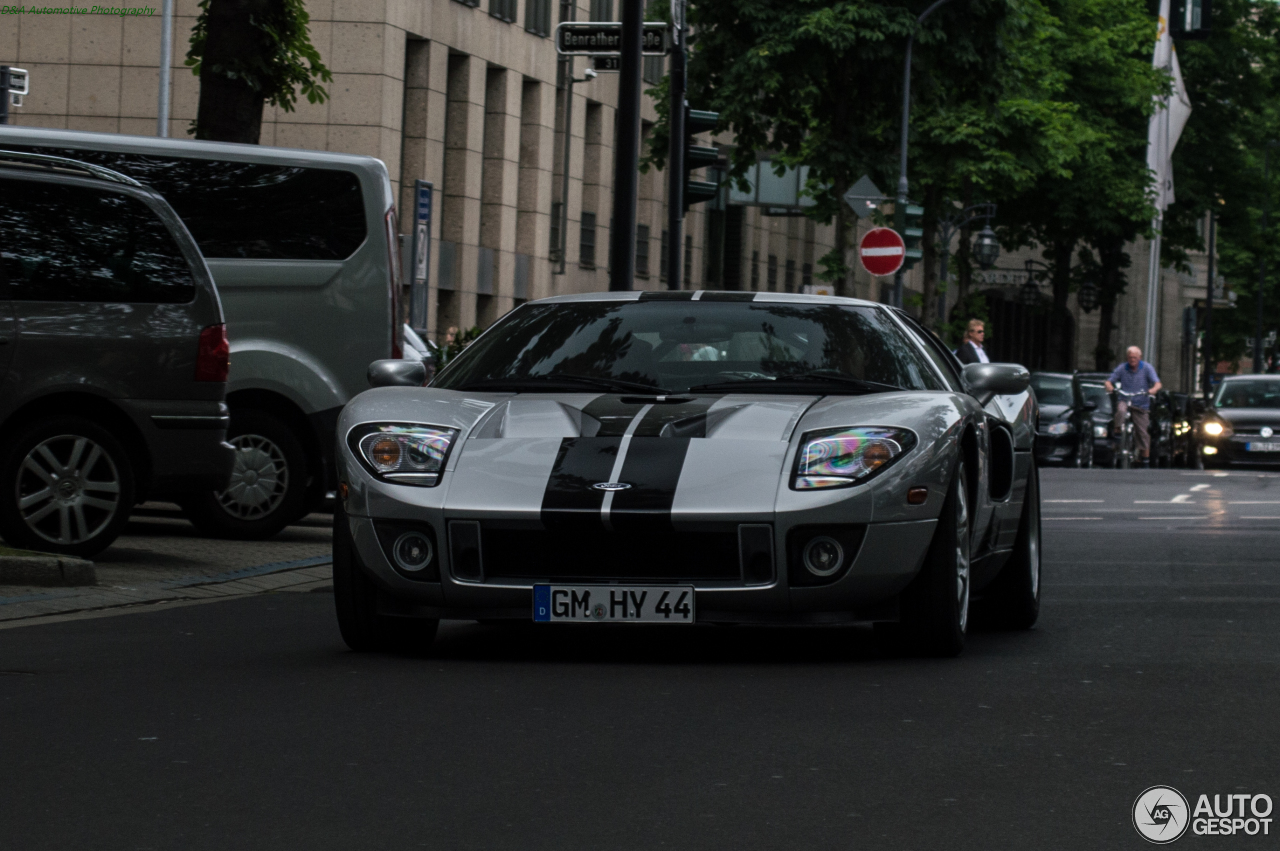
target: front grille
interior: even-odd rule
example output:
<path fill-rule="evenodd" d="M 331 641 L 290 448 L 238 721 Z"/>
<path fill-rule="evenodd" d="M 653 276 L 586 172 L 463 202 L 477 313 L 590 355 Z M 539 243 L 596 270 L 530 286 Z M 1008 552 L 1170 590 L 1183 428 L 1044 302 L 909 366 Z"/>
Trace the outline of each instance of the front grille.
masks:
<path fill-rule="evenodd" d="M 1232 427 L 1233 433 L 1237 435 L 1252 436 L 1261 436 L 1262 425 L 1249 425 L 1251 426 Z M 1280 423 L 1269 426 L 1273 435 L 1280 434 Z"/>
<path fill-rule="evenodd" d="M 612 533 L 602 530 L 549 531 L 542 529 L 519 529 L 495 527 L 483 524 L 481 538 L 484 581 L 499 582 L 503 579 L 555 581 L 648 580 L 695 580 L 740 581 L 744 578 L 741 565 L 738 527 L 730 526 L 715 530 L 694 532 L 674 531 L 639 534 Z M 760 565 L 752 564 L 748 581 L 754 584 L 759 581 Z M 772 564 L 767 568 L 769 582 L 772 577 Z"/>

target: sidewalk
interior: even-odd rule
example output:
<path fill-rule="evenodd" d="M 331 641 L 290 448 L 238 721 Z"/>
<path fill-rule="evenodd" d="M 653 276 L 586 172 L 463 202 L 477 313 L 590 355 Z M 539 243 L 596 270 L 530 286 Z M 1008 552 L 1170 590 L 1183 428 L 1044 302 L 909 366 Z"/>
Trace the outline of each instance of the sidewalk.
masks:
<path fill-rule="evenodd" d="M 177 601 L 196 601 L 279 591 L 304 592 L 327 589 L 331 584 L 331 516 L 312 514 L 269 541 L 229 541 L 200 538 L 173 506 L 150 503 L 138 507 L 118 542 L 94 559 L 98 581 L 96 586 L 65 588 L 0 586 L 0 624 L 10 626 L 27 619 L 120 607 Z"/>

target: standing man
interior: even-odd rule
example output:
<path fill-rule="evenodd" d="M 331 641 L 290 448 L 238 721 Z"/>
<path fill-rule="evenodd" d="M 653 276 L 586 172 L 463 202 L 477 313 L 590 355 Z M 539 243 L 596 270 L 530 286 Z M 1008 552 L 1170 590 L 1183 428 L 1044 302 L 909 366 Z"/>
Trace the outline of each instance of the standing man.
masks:
<path fill-rule="evenodd" d="M 962 364 L 989 363 L 991 362 L 983 347 L 985 336 L 985 329 L 984 322 L 979 319 L 971 319 L 968 323 L 965 337 L 954 353 Z"/>
<path fill-rule="evenodd" d="M 1142 352 L 1136 345 L 1127 348 L 1127 360 L 1115 369 L 1105 384 L 1107 391 L 1112 392 L 1118 387 L 1126 393 L 1140 394 L 1131 398 L 1120 398 L 1117 403 L 1114 421 L 1117 430 L 1122 429 L 1127 409 L 1132 405 L 1132 415 L 1140 457 L 1144 468 L 1150 467 L 1149 453 L 1150 449 L 1149 416 L 1151 397 L 1161 389 L 1162 384 L 1153 366 L 1142 359 Z"/>

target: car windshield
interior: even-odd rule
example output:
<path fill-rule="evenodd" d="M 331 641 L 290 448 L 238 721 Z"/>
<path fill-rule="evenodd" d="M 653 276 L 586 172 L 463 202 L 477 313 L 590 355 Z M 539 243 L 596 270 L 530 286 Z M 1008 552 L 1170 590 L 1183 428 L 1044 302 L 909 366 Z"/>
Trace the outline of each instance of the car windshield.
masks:
<path fill-rule="evenodd" d="M 1030 384 L 1038 404 L 1043 405 L 1058 405 L 1069 406 L 1073 405 L 1071 379 L 1041 374 L 1032 374 Z"/>
<path fill-rule="evenodd" d="M 1224 382 L 1219 388 L 1214 406 L 1221 408 L 1280 408 L 1280 380 L 1238 380 Z"/>
<path fill-rule="evenodd" d="M 1104 385 L 1099 384 L 1082 384 L 1082 390 L 1085 402 L 1091 401 L 1096 403 L 1098 413 L 1111 413 L 1112 409 L 1111 398 Z"/>
<path fill-rule="evenodd" d="M 857 306 L 655 299 L 636 301 L 591 301 L 527 305 L 512 312 L 462 353 L 431 384 L 440 388 L 562 392 L 581 387 L 583 392 L 684 392 L 865 393 L 897 389 L 940 390 L 944 388 L 923 354 L 881 308 Z"/>

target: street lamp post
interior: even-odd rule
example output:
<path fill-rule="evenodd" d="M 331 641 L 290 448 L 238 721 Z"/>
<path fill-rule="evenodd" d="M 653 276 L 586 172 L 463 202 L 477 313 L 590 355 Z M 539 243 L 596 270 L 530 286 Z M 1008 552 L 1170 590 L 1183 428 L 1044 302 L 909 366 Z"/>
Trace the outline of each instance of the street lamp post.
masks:
<path fill-rule="evenodd" d="M 902 112 L 900 134 L 900 171 L 895 208 L 895 227 L 901 234 L 905 226 L 909 187 L 907 173 L 908 151 L 908 133 L 910 106 L 911 64 L 915 33 L 927 18 L 937 9 L 951 0 L 935 0 L 917 19 L 916 24 L 908 38 L 904 63 Z M 893 298 L 894 306 L 901 308 L 903 295 L 903 272 L 900 268 L 895 274 Z"/>
<path fill-rule="evenodd" d="M 1021 288 L 1020 299 L 1025 306 L 1033 306 L 1040 300 L 1040 289 L 1034 278 L 1037 271 L 1052 272 L 1052 267 L 1045 263 L 1028 258 L 1024 263 L 1028 278 Z"/>

